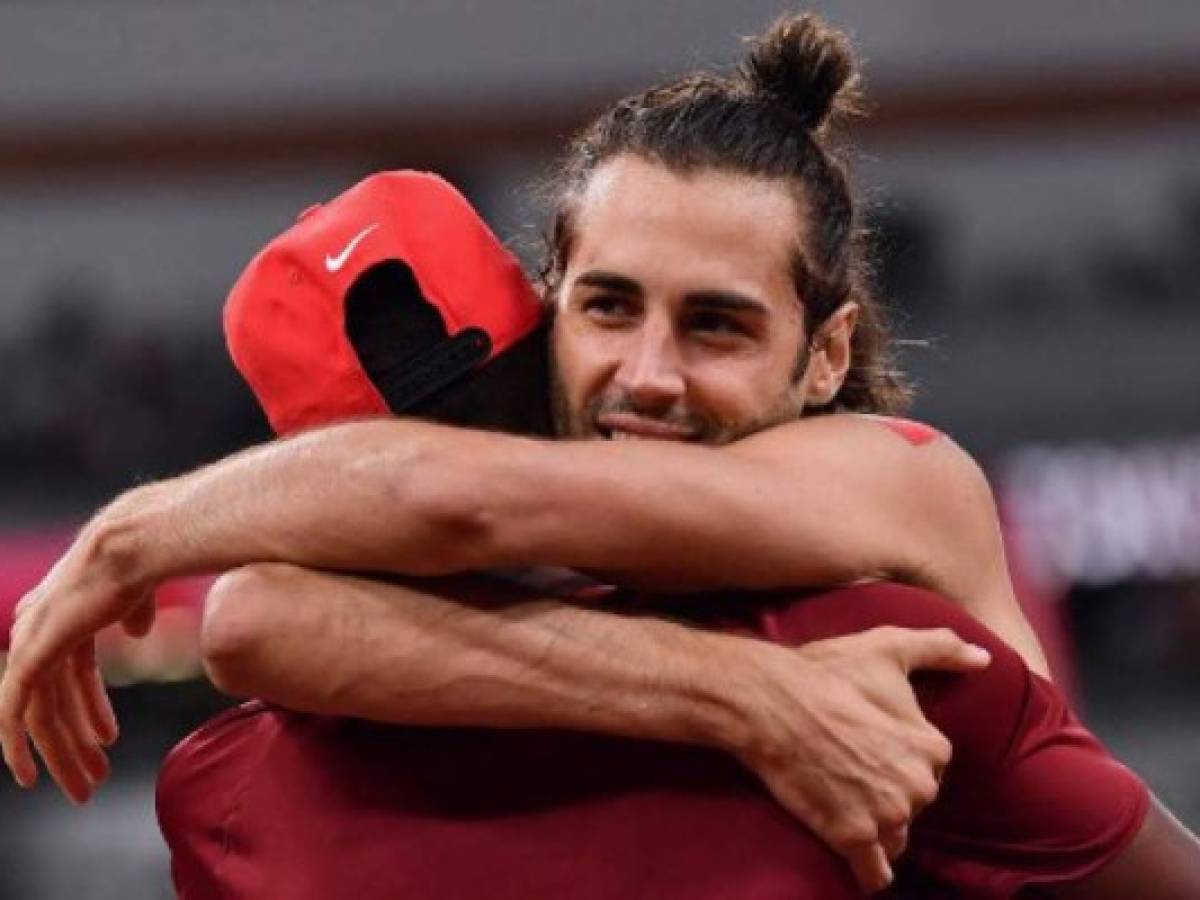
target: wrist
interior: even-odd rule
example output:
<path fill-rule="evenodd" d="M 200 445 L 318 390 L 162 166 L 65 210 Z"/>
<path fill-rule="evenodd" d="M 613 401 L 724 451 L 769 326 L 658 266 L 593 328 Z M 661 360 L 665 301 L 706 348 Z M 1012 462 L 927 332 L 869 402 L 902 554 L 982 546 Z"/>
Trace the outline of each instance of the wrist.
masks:
<path fill-rule="evenodd" d="M 687 705 L 691 741 L 743 758 L 760 743 L 761 717 L 755 703 L 756 692 L 748 688 L 755 678 L 749 652 L 757 642 L 729 635 L 709 632 L 693 632 L 700 645 L 697 652 L 690 657 L 691 667 L 683 679 L 691 702 Z"/>
<path fill-rule="evenodd" d="M 152 529 L 152 499 L 156 485 L 148 485 L 127 491 L 98 513 L 82 532 L 81 543 L 85 559 L 91 569 L 118 588 L 131 590 L 150 585 L 164 577 L 153 549 L 162 543 L 149 537 Z"/>
<path fill-rule="evenodd" d="M 730 635 L 712 635 L 716 639 L 708 665 L 721 684 L 719 714 L 713 721 L 715 728 L 710 734 L 710 745 L 730 754 L 752 767 L 794 752 L 794 737 L 800 724 L 789 719 L 796 713 L 796 702 L 804 686 L 794 683 L 800 675 L 801 662 L 794 650 L 777 647 L 760 640 Z M 778 654 L 787 654 L 786 666 L 781 669 L 776 658 Z"/>

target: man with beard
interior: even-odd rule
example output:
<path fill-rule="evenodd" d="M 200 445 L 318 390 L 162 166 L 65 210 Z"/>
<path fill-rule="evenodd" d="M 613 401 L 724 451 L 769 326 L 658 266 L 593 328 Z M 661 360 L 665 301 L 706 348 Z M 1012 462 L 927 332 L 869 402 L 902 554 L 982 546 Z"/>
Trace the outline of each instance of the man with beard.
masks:
<path fill-rule="evenodd" d="M 369 897 L 707 896 L 754 895 L 831 898 L 860 896 L 847 869 L 811 833 L 782 817 L 730 757 L 702 749 L 574 734 L 556 730 L 402 729 L 287 711 L 255 700 L 210 722 L 175 748 L 162 767 L 158 807 L 178 892 L 186 900 L 235 896 L 322 897 L 337 892 Z M 837 660 L 839 636 L 882 625 L 953 628 L 993 650 L 988 670 L 950 682 L 918 678 L 914 687 L 924 710 L 957 747 L 938 798 L 915 823 L 893 896 L 928 896 L 931 890 L 1005 893 L 1055 878 L 1103 889 L 1090 873 L 1113 857 L 1146 871 L 1126 846 L 1145 814 L 1145 792 L 1067 714 L 1057 693 L 1029 673 L 1013 652 L 943 601 L 918 591 L 880 585 L 805 596 L 655 598 L 611 593 L 579 597 L 581 579 L 535 571 L 508 574 L 543 591 L 505 594 L 494 582 L 398 586 L 268 567 L 225 577 L 215 592 L 205 628 L 209 672 L 230 693 L 260 696 L 293 708 L 420 721 L 446 721 L 456 696 L 463 721 L 486 719 L 489 701 L 428 677 L 452 678 L 456 667 L 419 661 L 426 654 L 492 657 L 489 634 L 514 620 L 469 603 L 506 604 L 510 616 L 537 618 L 536 599 L 550 589 L 628 615 L 668 611 L 693 623 L 756 634 Z M 481 254 L 472 235 L 491 242 L 461 198 L 429 176 L 395 172 L 375 177 L 332 202 L 268 246 L 237 283 L 227 308 L 230 348 L 271 420 L 284 429 L 389 409 L 457 423 L 537 432 L 545 374 L 541 335 L 534 331 L 451 386 L 421 401 L 426 372 L 444 372 L 446 330 L 418 285 L 443 298 L 468 334 L 478 326 L 500 336 L 528 321 L 535 302 L 499 246 Z M 448 252 L 426 258 L 407 232 L 373 247 L 345 297 L 303 298 L 277 289 L 281 260 L 318 259 L 324 242 L 313 230 L 378 218 L 388 208 L 402 210 L 426 239 L 437 219 L 435 248 L 461 247 L 477 268 L 447 276 Z M 765 648 L 714 634 L 703 663 L 736 685 L 744 678 L 743 653 Z M 304 348 L 322 342 L 358 359 L 357 377 L 378 388 L 378 399 L 349 386 Z M 461 675 L 499 674 L 494 660 L 457 669 Z M 869 670 L 872 650 L 863 643 L 851 663 Z M 611 685 L 618 660 L 605 658 L 600 686 Z M 631 656 L 647 646 L 644 632 L 624 642 Z M 554 691 L 554 655 L 544 656 L 549 691 Z M 1033 849 L 1049 835 L 1058 843 L 1052 853 Z M 293 322 L 284 344 L 274 323 Z M 643 618 L 637 628 L 664 627 Z M 281 296 L 300 306 L 280 309 Z"/>
<path fill-rule="evenodd" d="M 20 610 L 0 710 L 6 759 L 24 783 L 33 769 L 21 735 L 27 725 L 60 784 L 86 794 L 94 732 L 110 730 L 87 650 L 94 628 L 122 618 L 142 625 L 146 591 L 166 575 L 272 561 L 430 576 L 503 566 L 551 563 L 602 572 L 615 581 L 677 591 L 733 587 L 770 590 L 819 581 L 836 583 L 868 574 L 901 576 L 976 602 L 980 617 L 1020 641 L 1007 589 L 993 520 L 978 532 L 961 529 L 963 509 L 979 504 L 979 473 L 942 439 L 922 442 L 936 504 L 908 479 L 902 498 L 913 506 L 884 530 L 846 492 L 896 499 L 886 471 L 914 446 L 877 422 L 838 416 L 769 428 L 803 410 L 878 410 L 894 386 L 880 365 L 878 323 L 856 277 L 851 204 L 842 173 L 816 132 L 849 72 L 839 43 L 808 18 L 782 23 L 758 48 L 737 80 L 697 77 L 623 101 L 583 136 L 556 232 L 553 339 L 559 419 L 567 435 L 728 443 L 720 448 L 539 442 L 403 422 L 362 423 L 307 435 L 179 479 L 130 493 L 102 514 Z M 821 743 L 822 724 L 794 694 L 843 683 L 796 667 L 799 654 L 755 644 L 752 658 L 738 638 L 686 631 L 664 622 L 636 622 L 548 603 L 506 605 L 494 615 L 458 606 L 452 616 L 430 598 L 417 634 L 459 635 L 464 653 L 448 656 L 408 645 L 406 678 L 362 678 L 365 655 L 343 655 L 340 669 L 317 672 L 341 711 L 397 721 L 587 728 L 630 736 L 701 741 L 732 749 L 763 778 L 776 796 L 852 860 L 863 883 L 875 886 L 888 877 L 883 852 L 899 853 L 913 808 L 928 800 L 945 752 L 888 698 L 876 705 L 877 718 L 906 726 L 878 731 L 914 747 L 896 758 L 869 752 L 858 760 L 834 739 Z M 1161 847 L 1171 822 L 1156 811 L 1143 826 L 1144 794 L 1120 776 L 1105 799 L 1121 800 L 1116 830 L 1094 817 L 1064 845 L 1085 855 L 1028 881 L 1078 880 L 1142 834 L 1129 848 Z M 228 594 L 341 590 L 386 600 L 390 610 L 417 596 L 413 588 L 268 567 L 227 584 Z M 942 528 L 964 544 L 994 542 L 987 568 L 968 552 L 962 569 L 928 558 Z M 832 435 L 850 429 L 868 449 L 850 479 Z M 740 673 L 733 704 L 695 662 L 698 657 Z M 832 480 L 797 488 L 797 460 L 822 462 Z M 902 674 L 914 658 L 889 632 L 878 650 Z M 836 782 L 823 793 L 796 763 L 796 747 Z M 963 642 L 942 636 L 942 664 L 972 665 Z M 866 697 L 862 648 L 840 672 Z M 366 221 L 338 245 L 350 251 L 374 235 Z M 1027 882 L 990 871 L 981 877 L 1012 892 Z M 1074 743 L 1069 722 L 1059 721 L 1057 748 Z M 862 555 L 822 551 L 825 542 L 839 548 L 869 546 Z M 1033 704 L 1040 713 L 1065 714 L 1053 699 Z"/>

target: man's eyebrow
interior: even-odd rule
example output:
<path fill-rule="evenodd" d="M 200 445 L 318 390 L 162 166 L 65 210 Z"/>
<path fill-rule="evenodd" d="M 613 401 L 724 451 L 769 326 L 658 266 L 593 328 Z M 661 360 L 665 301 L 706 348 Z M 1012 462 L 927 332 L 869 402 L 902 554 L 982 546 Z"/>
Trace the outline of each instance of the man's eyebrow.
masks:
<path fill-rule="evenodd" d="M 751 314 L 758 316 L 768 316 L 770 311 L 768 305 L 753 297 L 736 291 L 711 289 L 689 292 L 685 297 L 685 302 L 689 307 Z M 576 280 L 576 284 L 639 297 L 644 293 L 641 284 L 634 279 L 617 273 L 601 270 L 591 270 L 580 275 Z"/>
<path fill-rule="evenodd" d="M 770 312 L 768 305 L 748 295 L 733 291 L 717 290 L 705 290 L 688 293 L 685 298 L 686 305 L 694 308 L 752 314 L 756 316 L 767 317 Z"/>
<path fill-rule="evenodd" d="M 576 280 L 576 284 L 598 288 L 618 293 L 639 296 L 643 294 L 642 286 L 635 280 L 626 276 L 611 272 L 599 270 L 591 270 L 580 275 Z"/>

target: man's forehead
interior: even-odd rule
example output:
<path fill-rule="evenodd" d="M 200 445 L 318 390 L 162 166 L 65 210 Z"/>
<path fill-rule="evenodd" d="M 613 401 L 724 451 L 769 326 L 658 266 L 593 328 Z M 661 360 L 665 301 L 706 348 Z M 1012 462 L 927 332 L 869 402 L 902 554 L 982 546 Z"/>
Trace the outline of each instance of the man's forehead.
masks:
<path fill-rule="evenodd" d="M 741 282 L 743 288 L 754 292 L 791 290 L 791 260 L 798 242 L 796 204 L 780 182 L 710 170 L 679 174 L 663 165 L 632 156 L 623 156 L 600 167 L 590 180 L 577 209 L 574 246 L 568 264 L 568 277 L 595 266 L 640 278 Z"/>

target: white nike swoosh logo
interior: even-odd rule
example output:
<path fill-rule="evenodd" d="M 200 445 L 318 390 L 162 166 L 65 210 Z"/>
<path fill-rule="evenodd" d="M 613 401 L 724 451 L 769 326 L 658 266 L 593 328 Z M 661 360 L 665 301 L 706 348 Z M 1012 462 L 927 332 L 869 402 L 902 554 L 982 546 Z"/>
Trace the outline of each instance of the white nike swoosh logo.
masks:
<path fill-rule="evenodd" d="M 378 227 L 378 222 L 370 225 L 354 236 L 341 252 L 335 256 L 325 255 L 325 266 L 328 272 L 332 274 L 338 272 L 345 264 L 359 243 Z"/>

